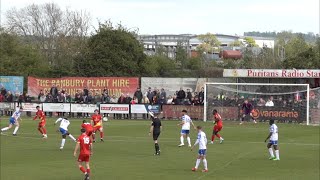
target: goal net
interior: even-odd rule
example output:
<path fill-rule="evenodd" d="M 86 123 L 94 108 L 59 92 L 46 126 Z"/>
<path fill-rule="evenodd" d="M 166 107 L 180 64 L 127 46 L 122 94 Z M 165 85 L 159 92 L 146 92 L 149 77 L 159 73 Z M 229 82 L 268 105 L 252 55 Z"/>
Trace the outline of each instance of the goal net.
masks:
<path fill-rule="evenodd" d="M 204 88 L 205 92 L 204 113 L 204 121 L 209 121 L 213 119 L 212 110 L 216 108 L 224 120 L 230 120 L 239 121 L 243 116 L 243 112 L 246 111 L 243 104 L 246 100 L 253 106 L 250 110 L 251 116 L 246 116 L 245 120 L 252 120 L 252 117 L 258 122 L 265 121 L 272 119 L 281 122 L 313 124 L 319 124 L 320 112 L 320 89 L 310 89 L 308 84 L 270 84 L 248 83 L 206 83 Z"/>

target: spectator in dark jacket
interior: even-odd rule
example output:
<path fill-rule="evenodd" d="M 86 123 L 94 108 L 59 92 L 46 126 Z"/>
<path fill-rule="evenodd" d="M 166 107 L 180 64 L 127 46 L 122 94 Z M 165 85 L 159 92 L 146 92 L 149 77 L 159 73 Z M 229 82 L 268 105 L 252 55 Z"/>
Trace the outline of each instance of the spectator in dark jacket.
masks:
<path fill-rule="evenodd" d="M 24 97 L 23 93 L 21 93 L 18 98 L 18 105 L 19 107 L 22 106 L 22 102 L 26 101 L 25 100 L 25 95 Z"/>
<path fill-rule="evenodd" d="M 150 103 L 150 105 L 153 99 L 154 94 L 151 89 L 151 87 L 149 87 L 147 92 L 146 95 L 149 100 Z"/>
<path fill-rule="evenodd" d="M 137 99 L 138 100 L 138 104 L 141 104 L 142 102 L 143 95 L 140 88 L 137 88 L 136 93 L 135 91 L 134 95 Z"/>
<path fill-rule="evenodd" d="M 3 96 L 6 96 L 7 92 L 8 91 L 4 88 L 6 87 L 1 87 L 0 91 Z"/>
<path fill-rule="evenodd" d="M 181 87 L 179 92 L 178 90 L 177 97 L 177 98 L 179 102 L 179 104 L 182 104 L 185 98 L 186 98 L 186 94 L 182 87 Z"/>
<path fill-rule="evenodd" d="M 166 93 L 164 89 L 165 88 L 162 88 L 160 94 L 160 99 L 162 99 L 164 97 L 165 102 L 167 99 Z"/>
<path fill-rule="evenodd" d="M 86 86 L 83 90 L 83 94 L 84 96 L 88 96 L 89 95 L 89 91 Z"/>
<path fill-rule="evenodd" d="M 191 94 L 190 89 L 187 89 L 187 97 L 190 102 L 192 102 L 192 92 Z"/>
<path fill-rule="evenodd" d="M 204 88 L 202 87 L 200 92 L 199 93 L 199 98 L 200 104 L 203 104 L 204 100 Z"/>
<path fill-rule="evenodd" d="M 9 90 L 6 97 L 6 102 L 13 102 L 13 96 L 11 92 Z"/>
<path fill-rule="evenodd" d="M 53 84 L 50 90 L 50 93 L 54 98 L 58 95 L 58 91 L 57 87 Z"/>

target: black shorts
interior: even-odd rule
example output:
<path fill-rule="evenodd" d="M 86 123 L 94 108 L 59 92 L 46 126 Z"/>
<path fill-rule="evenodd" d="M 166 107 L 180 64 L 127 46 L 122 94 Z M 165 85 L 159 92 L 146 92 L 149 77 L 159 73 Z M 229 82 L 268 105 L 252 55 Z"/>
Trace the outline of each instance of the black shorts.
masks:
<path fill-rule="evenodd" d="M 160 132 L 154 132 L 153 135 L 153 140 L 157 140 L 160 134 Z"/>

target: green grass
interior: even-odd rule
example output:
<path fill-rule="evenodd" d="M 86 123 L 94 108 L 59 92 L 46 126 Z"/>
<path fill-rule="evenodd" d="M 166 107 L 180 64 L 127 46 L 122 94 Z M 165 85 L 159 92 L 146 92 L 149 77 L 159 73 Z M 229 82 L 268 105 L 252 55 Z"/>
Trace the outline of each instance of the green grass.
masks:
<path fill-rule="evenodd" d="M 285 179 L 296 180 L 315 180 L 319 179 L 319 127 L 312 127 L 294 124 L 278 124 L 280 140 L 279 144 L 281 161 L 276 162 L 268 160 L 269 156 L 264 140 L 268 133 L 268 123 L 238 125 L 232 122 L 224 122 L 224 128 L 221 133 L 225 140 L 224 144 L 208 144 L 208 157 L 207 155 L 209 173 L 192 172 L 190 168 L 194 167 L 197 151 L 192 151 L 187 147 L 178 148 L 180 128 L 176 126 L 177 121 L 163 121 L 164 130 L 161 135 L 159 141 L 162 155 L 153 157 L 154 149 L 152 138 L 148 136 L 150 121 L 118 121 L 114 120 L 105 124 L 105 143 L 94 143 L 94 153 L 91 159 L 92 180 L 102 180 L 106 179 L 117 180 L 193 180 L 198 179 L 207 180 L 212 179 L 227 180 L 281 180 Z M 25 118 L 16 138 L 11 135 L 13 128 L 1 136 L 1 180 L 79 180 L 84 178 L 76 164 L 76 159 L 72 156 L 75 143 L 68 139 L 64 151 L 59 151 L 61 136 L 56 131 L 57 127 L 53 126 L 54 119 L 48 119 L 47 126 L 49 138 L 43 141 L 36 128 L 38 123 Z M 75 137 L 79 135 L 80 120 L 72 119 L 69 130 Z M 211 137 L 212 123 L 195 122 L 196 125 L 203 125 L 208 138 Z M 1 127 L 7 126 L 7 118 L 2 118 Z M 194 143 L 196 134 L 193 130 L 191 136 Z"/>

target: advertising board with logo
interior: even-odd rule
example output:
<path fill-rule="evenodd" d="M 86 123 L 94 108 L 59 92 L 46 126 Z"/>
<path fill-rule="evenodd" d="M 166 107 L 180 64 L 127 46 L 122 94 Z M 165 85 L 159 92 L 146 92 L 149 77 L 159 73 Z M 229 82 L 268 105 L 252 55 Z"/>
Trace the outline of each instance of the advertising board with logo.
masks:
<path fill-rule="evenodd" d="M 145 114 L 149 112 L 150 111 L 155 113 L 159 113 L 160 111 L 160 105 L 151 105 L 137 104 L 133 104 L 135 105 L 131 105 L 131 113 Z"/>
<path fill-rule="evenodd" d="M 98 109 L 97 105 L 95 104 L 71 104 L 71 112 L 75 112 L 88 113 L 94 113 L 95 110 Z"/>
<path fill-rule="evenodd" d="M 42 108 L 42 104 L 38 103 L 22 103 L 23 111 L 30 112 L 37 112 L 37 111 L 36 107 L 39 106 L 41 110 Z"/>
<path fill-rule="evenodd" d="M 100 113 L 110 113 L 125 114 L 129 114 L 129 105 L 127 104 L 100 104 Z"/>
<path fill-rule="evenodd" d="M 70 104 L 68 103 L 43 103 L 43 111 L 46 112 L 70 112 L 71 108 L 70 110 Z"/>
<path fill-rule="evenodd" d="M 258 120 L 268 120 L 272 119 L 274 120 L 293 121 L 302 121 L 306 120 L 306 113 L 303 113 L 303 111 L 299 109 L 295 109 L 282 107 L 255 107 L 257 108 L 253 109 L 252 114 L 253 117 Z"/>

